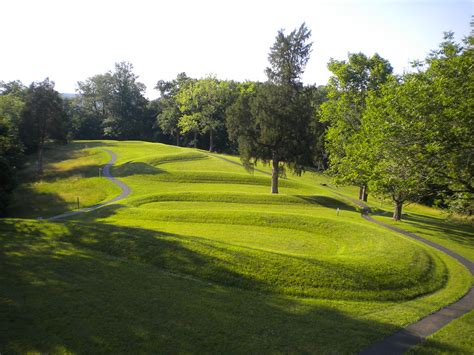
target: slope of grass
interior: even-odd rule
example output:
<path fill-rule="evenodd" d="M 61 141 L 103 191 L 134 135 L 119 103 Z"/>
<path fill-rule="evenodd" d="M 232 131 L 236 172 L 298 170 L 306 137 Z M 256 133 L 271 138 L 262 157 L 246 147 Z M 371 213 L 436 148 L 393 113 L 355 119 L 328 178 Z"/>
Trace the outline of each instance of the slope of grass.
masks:
<path fill-rule="evenodd" d="M 239 163 L 238 158 L 213 154 L 197 150 L 143 142 L 77 142 L 61 151 L 51 150 L 48 185 L 53 196 L 80 191 L 81 185 L 73 177 L 78 169 L 88 187 L 96 179 L 102 196 L 84 186 L 81 191 L 95 202 L 116 188 L 107 180 L 92 177 L 108 159 L 102 148 L 113 150 L 119 158 L 111 173 L 132 187 L 132 195 L 118 203 L 76 217 L 70 222 L 50 223 L 39 221 L 5 220 L 0 225 L 3 270 L 0 308 L 7 321 L 0 321 L 3 351 L 80 352 L 152 352 L 157 350 L 179 352 L 316 352 L 353 353 L 399 328 L 454 301 L 467 291 L 472 281 L 466 269 L 451 258 L 424 245 L 376 226 L 362 219 L 356 209 L 326 186 L 329 182 L 326 177 L 311 173 L 298 178 L 289 174 L 281 183 L 281 194 L 269 195 L 270 180 L 268 167 L 260 166 L 250 175 Z M 68 205 L 54 201 L 41 207 L 43 216 L 64 212 Z M 37 216 L 34 210 L 25 209 L 18 216 Z M 88 322 L 91 317 L 91 330 L 74 331 Z M 56 310 L 53 302 L 65 303 Z M 60 155 L 68 158 L 60 163 Z M 337 191 L 347 193 L 350 188 Z"/>

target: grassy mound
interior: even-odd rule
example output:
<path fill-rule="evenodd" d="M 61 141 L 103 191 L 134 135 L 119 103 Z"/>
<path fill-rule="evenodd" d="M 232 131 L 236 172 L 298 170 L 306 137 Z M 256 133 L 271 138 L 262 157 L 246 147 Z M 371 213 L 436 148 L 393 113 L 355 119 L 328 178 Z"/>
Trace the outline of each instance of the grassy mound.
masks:
<path fill-rule="evenodd" d="M 217 265 L 206 266 L 204 255 L 186 251 L 171 239 L 139 233 L 127 227 L 7 219 L 0 221 L 0 349 L 2 353 L 90 353 L 153 352 L 158 349 L 165 352 L 207 352 L 211 349 L 217 352 L 267 352 L 352 353 L 447 302 L 454 300 L 464 289 L 462 285 L 468 281 L 462 267 L 446 258 L 446 265 L 453 273 L 448 279 L 447 287 L 430 295 L 404 302 L 348 301 L 288 297 L 279 292 L 262 293 L 205 282 L 201 275 L 197 278 L 191 277 L 192 273 L 176 274 L 162 263 L 184 264 L 174 270 L 200 268 L 229 275 L 229 270 Z"/>

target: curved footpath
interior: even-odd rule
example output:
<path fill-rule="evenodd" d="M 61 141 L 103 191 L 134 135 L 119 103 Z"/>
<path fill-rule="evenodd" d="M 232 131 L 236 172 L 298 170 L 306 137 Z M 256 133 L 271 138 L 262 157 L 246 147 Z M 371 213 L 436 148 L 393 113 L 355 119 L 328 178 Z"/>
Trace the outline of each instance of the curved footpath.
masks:
<path fill-rule="evenodd" d="M 121 193 L 116 197 L 110 200 L 88 207 L 54 216 L 46 219 L 52 221 L 62 219 L 77 215 L 83 213 L 92 211 L 97 209 L 103 206 L 111 203 L 116 202 L 127 197 L 131 193 L 131 189 L 124 183 L 120 181 L 115 179 L 110 173 L 110 169 L 117 159 L 117 157 L 115 153 L 107 149 L 101 149 L 109 154 L 111 158 L 108 163 L 104 166 L 103 171 L 103 176 L 121 188 Z"/>
<path fill-rule="evenodd" d="M 468 292 L 459 300 L 437 311 L 406 327 L 365 349 L 359 354 L 364 355 L 377 355 L 382 354 L 386 355 L 397 354 L 403 354 L 411 348 L 420 343 L 427 337 L 439 330 L 450 322 L 460 317 L 470 311 L 474 309 L 474 286 L 471 286 Z M 466 267 L 474 277 L 474 263 L 446 248 L 438 244 L 412 233 L 376 220 L 369 216 L 370 207 L 363 203 L 357 200 L 344 197 L 362 208 L 362 218 L 408 237 L 417 240 L 445 253 L 454 258 Z"/>

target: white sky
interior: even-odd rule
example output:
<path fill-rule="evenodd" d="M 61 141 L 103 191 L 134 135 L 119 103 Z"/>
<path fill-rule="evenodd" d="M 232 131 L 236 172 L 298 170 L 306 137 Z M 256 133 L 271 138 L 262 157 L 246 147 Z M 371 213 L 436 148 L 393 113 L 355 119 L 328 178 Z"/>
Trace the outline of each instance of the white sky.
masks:
<path fill-rule="evenodd" d="M 376 52 L 390 61 L 396 72 L 400 73 L 409 68 L 409 61 L 423 58 L 441 42 L 443 31 L 453 30 L 458 40 L 470 32 L 469 23 L 474 12 L 474 2 L 467 0 L 397 0 L 344 0 L 323 1 L 311 0 L 166 0 L 109 0 L 0 0 L 0 80 L 8 81 L 18 79 L 26 84 L 49 77 L 54 81 L 59 92 L 75 93 L 77 81 L 112 70 L 115 62 L 126 60 L 134 64 L 134 71 L 147 86 L 147 96 L 152 99 L 158 96 L 154 87 L 159 79 L 170 80 L 183 70 L 190 76 L 198 78 L 214 73 L 220 79 L 251 80 L 265 80 L 264 70 L 267 65 L 267 55 L 279 29 L 290 31 L 305 22 L 312 31 L 313 52 L 304 77 L 306 83 L 325 84 L 330 74 L 326 67 L 329 58 L 346 59 L 348 52 L 362 52 L 370 56 Z"/>

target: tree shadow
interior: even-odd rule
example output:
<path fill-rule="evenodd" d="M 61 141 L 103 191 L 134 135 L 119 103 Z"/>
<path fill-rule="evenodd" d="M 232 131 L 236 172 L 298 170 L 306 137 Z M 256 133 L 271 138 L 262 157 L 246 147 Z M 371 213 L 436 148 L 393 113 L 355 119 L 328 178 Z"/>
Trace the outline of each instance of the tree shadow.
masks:
<path fill-rule="evenodd" d="M 67 145 L 63 145 L 49 144 L 45 146 L 44 153 L 44 173 L 39 179 L 36 173 L 36 154 L 30 155 L 23 168 L 19 171 L 18 175 L 20 183 L 31 183 L 39 180 L 49 182 L 74 176 L 80 176 L 84 178 L 99 176 L 99 168 L 103 168 L 104 164 L 91 164 L 75 167 L 60 171 L 55 169 L 51 170 L 49 166 L 58 163 L 69 160 L 77 159 L 89 155 L 84 150 L 85 147 L 106 147 L 111 144 L 103 143 L 88 142 L 87 144 L 83 143 L 71 143 Z"/>
<path fill-rule="evenodd" d="M 2 286 L 0 290 L 0 352 L 6 354 L 33 351 L 44 353 L 68 352 L 81 353 L 174 353 L 178 352 L 203 353 L 356 353 L 398 329 L 393 325 L 359 317 L 355 318 L 327 303 L 302 301 L 279 295 L 268 295 L 215 285 L 188 277 L 170 274 L 146 261 L 166 252 L 176 263 L 182 262 L 183 252 L 192 267 L 198 268 L 209 261 L 202 255 L 182 250 L 176 242 L 166 240 L 166 248 L 161 249 L 135 230 L 117 228 L 107 236 L 87 225 L 27 223 L 7 220 L 0 222 L 0 282 Z M 107 244 L 116 237 L 121 238 L 112 245 Z M 215 273 L 230 271 L 216 269 Z M 457 350 L 447 346 L 442 349 Z"/>
<path fill-rule="evenodd" d="M 107 219 L 118 213 L 124 206 L 117 204 L 102 207 L 90 214 L 74 217 L 79 221 L 87 221 L 87 224 L 67 224 L 71 232 L 79 237 L 63 240 L 78 246 L 93 249 L 119 258 L 128 258 L 158 267 L 223 285 L 266 293 L 282 293 L 293 296 L 304 297 L 317 297 L 331 299 L 347 299 L 348 295 L 354 300 L 378 300 L 391 301 L 412 299 L 421 295 L 434 292 L 445 285 L 446 279 L 436 277 L 436 269 L 431 269 L 425 273 L 411 276 L 401 281 L 398 272 L 377 271 L 365 269 L 353 264 L 345 264 L 337 261 L 323 260 L 265 250 L 206 238 L 199 235 L 170 233 L 159 230 L 142 228 L 135 226 L 119 226 L 107 223 Z M 314 272 L 324 276 L 315 279 L 293 274 L 294 270 L 304 270 L 308 273 Z M 233 264 L 248 265 L 232 269 Z M 274 280 L 273 274 L 280 275 L 280 280 Z M 265 260 L 264 264 L 255 263 L 254 260 Z M 87 235 L 85 240 L 80 237 L 81 233 Z M 254 270 L 254 272 L 245 271 L 246 267 Z"/>
<path fill-rule="evenodd" d="M 474 229 L 470 224 L 457 223 L 428 216 L 410 213 L 405 218 L 404 220 L 417 227 L 430 230 L 441 233 L 448 238 L 456 241 L 456 242 L 474 247 Z"/>
<path fill-rule="evenodd" d="M 67 201 L 60 197 L 59 194 L 47 192 L 39 192 L 28 185 L 18 187 L 14 192 L 11 202 L 7 209 L 6 215 L 10 217 L 23 218 L 44 218 L 61 213 L 76 208 L 75 201 Z"/>
<path fill-rule="evenodd" d="M 474 228 L 469 224 L 450 221 L 446 219 L 441 219 L 424 215 L 409 212 L 404 214 L 403 215 L 402 221 L 407 223 L 414 227 L 424 230 L 436 233 L 438 237 L 451 240 L 468 247 L 474 248 Z M 380 216 L 389 217 L 393 214 L 389 212 L 380 210 L 376 214 Z"/>
<path fill-rule="evenodd" d="M 136 175 L 147 175 L 166 174 L 167 172 L 152 165 L 146 163 L 140 162 L 128 162 L 114 167 L 112 167 L 112 175 L 118 178 L 122 177 L 126 177 Z"/>
<path fill-rule="evenodd" d="M 297 195 L 295 196 L 311 204 L 315 204 L 320 205 L 327 208 L 338 208 L 342 210 L 352 211 L 356 211 L 354 207 L 340 200 L 331 197 L 318 195 L 309 196 L 305 195 Z"/>
<path fill-rule="evenodd" d="M 394 330 L 394 326 L 350 317 L 335 309 L 319 305 L 300 305 L 297 301 L 283 297 L 267 296 L 219 287 L 192 280 L 166 275 L 151 267 L 84 251 L 80 247 L 72 253 L 57 253 L 53 244 L 38 249 L 40 242 L 47 242 L 47 237 L 35 228 L 22 227 L 14 231 L 22 236 L 22 243 L 13 243 L 2 249 L 1 260 L 7 274 L 1 274 L 9 302 L 2 304 L 2 331 L 0 336 L 3 352 L 33 350 L 44 352 L 55 352 L 61 349 L 77 352 L 152 352 L 156 351 L 191 352 L 207 351 L 226 352 L 323 352 L 348 353 L 362 349 L 373 341 Z M 78 230 L 71 230 L 70 240 L 74 238 Z M 69 243 L 62 236 L 64 247 Z"/>

